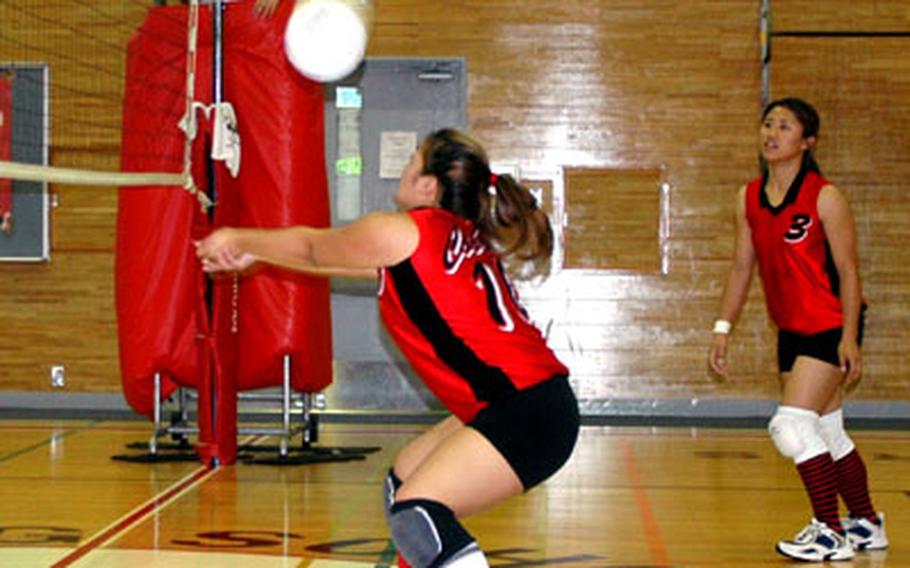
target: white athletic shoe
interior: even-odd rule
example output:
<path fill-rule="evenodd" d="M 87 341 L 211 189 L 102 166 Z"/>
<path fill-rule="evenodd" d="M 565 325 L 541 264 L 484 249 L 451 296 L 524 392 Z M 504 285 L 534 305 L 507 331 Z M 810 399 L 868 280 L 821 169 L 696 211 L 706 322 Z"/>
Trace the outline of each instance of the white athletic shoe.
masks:
<path fill-rule="evenodd" d="M 848 540 L 853 548 L 858 551 L 869 550 L 880 550 L 888 548 L 888 541 L 885 530 L 885 523 L 884 514 L 879 512 L 878 517 L 881 524 L 877 525 L 864 518 L 856 518 L 848 517 L 841 520 L 843 527 L 845 528 Z"/>
<path fill-rule="evenodd" d="M 846 538 L 822 523 L 813 518 L 811 522 L 804 528 L 791 540 L 784 540 L 777 543 L 776 550 L 784 556 L 802 561 L 811 562 L 839 561 L 852 559 L 855 551 Z"/>

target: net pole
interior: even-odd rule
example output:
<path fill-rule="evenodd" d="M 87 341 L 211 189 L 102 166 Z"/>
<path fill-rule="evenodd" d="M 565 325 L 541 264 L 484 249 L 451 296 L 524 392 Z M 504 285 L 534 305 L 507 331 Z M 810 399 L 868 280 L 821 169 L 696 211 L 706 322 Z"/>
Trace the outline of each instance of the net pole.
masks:
<path fill-rule="evenodd" d="M 238 347 L 236 343 L 238 305 L 239 297 L 239 277 L 234 273 L 231 284 L 229 305 L 225 306 L 215 302 L 216 295 L 211 293 L 210 314 L 217 335 L 215 356 L 218 360 L 209 378 L 211 382 L 211 407 L 213 422 L 213 435 L 221 463 L 229 464 L 236 460 L 237 440 L 236 354 Z M 216 111 L 224 101 L 224 49 L 225 39 L 224 32 L 225 8 L 223 0 L 214 0 L 212 7 L 212 83 L 213 103 Z M 224 188 L 218 187 L 216 171 L 219 166 L 209 157 L 211 172 L 210 198 L 216 204 L 218 193 Z M 215 323 L 216 318 L 223 326 Z M 211 217 L 214 221 L 214 209 Z"/>
<path fill-rule="evenodd" d="M 213 443 L 216 449 L 212 465 L 217 466 L 221 462 L 227 461 L 222 454 L 220 443 L 221 436 L 219 415 L 218 376 L 226 370 L 221 365 L 217 363 L 211 367 L 211 371 L 206 379 L 209 384 L 209 405 L 212 428 Z M 221 94 L 221 45 L 222 5 L 221 0 L 216 0 L 211 4 L 212 16 L 212 60 L 213 102 L 217 103 Z M 210 324 L 215 334 L 219 331 L 215 321 L 216 316 L 213 280 L 210 276 L 207 280 L 207 305 Z M 210 173 L 208 194 L 213 204 L 217 202 L 217 178 L 215 174 L 215 167 L 210 157 L 206 157 Z M 214 358 L 219 358 L 218 340 L 216 335 Z M 210 219 L 214 220 L 215 214 L 214 204 L 208 211 Z"/>

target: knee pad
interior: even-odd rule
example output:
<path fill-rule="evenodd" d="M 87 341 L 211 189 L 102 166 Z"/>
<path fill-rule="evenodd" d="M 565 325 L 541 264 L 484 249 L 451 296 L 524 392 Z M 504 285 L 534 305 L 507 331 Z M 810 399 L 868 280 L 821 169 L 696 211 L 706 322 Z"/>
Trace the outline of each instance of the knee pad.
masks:
<path fill-rule="evenodd" d="M 412 499 L 394 503 L 391 508 L 389 521 L 392 537 L 398 552 L 414 568 L 485 568 L 489 565 L 474 539 L 460 524 L 451 510 L 440 502 L 422 499 Z"/>
<path fill-rule="evenodd" d="M 840 460 L 854 450 L 855 445 L 844 429 L 842 408 L 835 411 L 824 415 L 819 420 L 820 433 L 826 444 L 832 457 L 835 461 Z"/>
<path fill-rule="evenodd" d="M 394 471 L 391 467 L 383 483 L 383 495 L 384 511 L 387 523 L 391 523 L 391 509 L 394 504 L 397 491 L 403 483 Z"/>
<path fill-rule="evenodd" d="M 810 410 L 788 406 L 780 406 L 775 414 L 769 422 L 769 432 L 774 443 L 780 453 L 786 457 L 792 458 L 798 464 L 817 456 L 828 452 L 828 448 L 820 433 L 818 414 Z"/>
<path fill-rule="evenodd" d="M 384 509 L 388 515 L 395 500 L 395 495 L 397 491 L 403 483 L 392 468 L 390 468 L 386 477 L 383 482 L 383 493 Z"/>

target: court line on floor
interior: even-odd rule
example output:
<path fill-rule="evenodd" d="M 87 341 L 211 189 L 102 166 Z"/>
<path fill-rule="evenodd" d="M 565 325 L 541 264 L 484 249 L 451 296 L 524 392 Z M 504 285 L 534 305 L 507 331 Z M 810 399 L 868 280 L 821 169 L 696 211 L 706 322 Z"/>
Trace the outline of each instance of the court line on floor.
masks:
<path fill-rule="evenodd" d="M 1 455 L 0 456 L 0 463 L 10 460 L 40 448 L 51 444 L 56 441 L 60 440 L 69 436 L 88 429 L 93 429 L 91 424 L 86 427 L 80 428 L 68 429 L 59 434 L 55 433 L 45 440 L 36 443 L 26 447 Z"/>
<path fill-rule="evenodd" d="M 218 470 L 207 466 L 201 466 L 166 489 L 148 500 L 109 525 L 85 541 L 72 551 L 54 564 L 50 568 L 63 568 L 71 565 L 88 554 L 120 536 L 151 514 L 159 511 L 193 488 L 206 480 Z"/>
<path fill-rule="evenodd" d="M 621 440 L 624 453 L 627 473 L 632 488 L 648 547 L 651 560 L 656 566 L 669 566 L 668 557 L 665 544 L 661 535 L 648 495 L 636 466 L 632 447 L 626 439 Z"/>

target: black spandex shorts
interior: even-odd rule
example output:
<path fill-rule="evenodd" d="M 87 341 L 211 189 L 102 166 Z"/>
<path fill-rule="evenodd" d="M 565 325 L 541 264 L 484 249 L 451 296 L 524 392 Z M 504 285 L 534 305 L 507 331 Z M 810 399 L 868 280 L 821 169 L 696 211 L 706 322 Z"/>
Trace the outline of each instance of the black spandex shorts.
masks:
<path fill-rule="evenodd" d="M 520 479 L 526 492 L 552 475 L 569 459 L 576 442 L 580 425 L 578 403 L 566 377 L 560 375 L 516 393 L 481 410 L 468 425 L 478 431 L 488 439 L 506 459 Z"/>
<path fill-rule="evenodd" d="M 806 356 L 830 363 L 839 367 L 840 363 L 837 349 L 842 336 L 842 328 L 835 328 L 812 335 L 807 336 L 784 330 L 778 330 L 778 365 L 781 373 L 791 372 L 797 356 Z M 858 327 L 857 341 L 861 346 L 863 337 L 865 307 L 861 312 Z"/>

